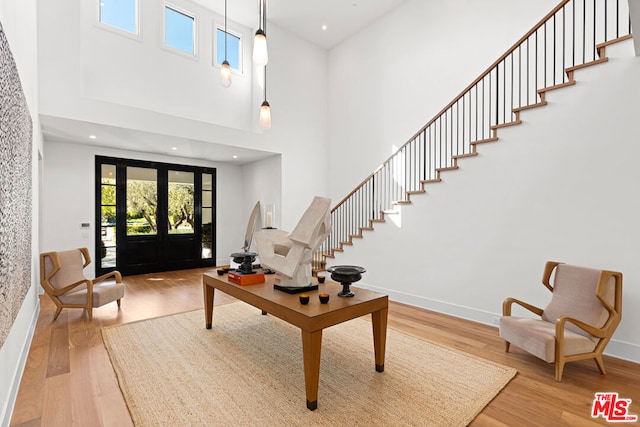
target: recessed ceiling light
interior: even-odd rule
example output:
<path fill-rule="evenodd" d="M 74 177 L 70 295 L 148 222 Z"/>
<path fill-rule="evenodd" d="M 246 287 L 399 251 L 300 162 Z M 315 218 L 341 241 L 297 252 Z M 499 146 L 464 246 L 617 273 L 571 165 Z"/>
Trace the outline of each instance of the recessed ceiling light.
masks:
<path fill-rule="evenodd" d="M 172 147 L 171 149 L 174 151 L 178 150 L 177 149 L 177 147 Z"/>
<path fill-rule="evenodd" d="M 233 155 L 233 159 L 237 159 L 239 157 L 237 155 Z"/>
<path fill-rule="evenodd" d="M 322 25 L 322 30 L 325 31 L 327 30 L 327 25 Z"/>
<path fill-rule="evenodd" d="M 91 139 L 95 139 L 94 140 L 97 138 L 96 135 L 89 135 L 90 140 Z"/>

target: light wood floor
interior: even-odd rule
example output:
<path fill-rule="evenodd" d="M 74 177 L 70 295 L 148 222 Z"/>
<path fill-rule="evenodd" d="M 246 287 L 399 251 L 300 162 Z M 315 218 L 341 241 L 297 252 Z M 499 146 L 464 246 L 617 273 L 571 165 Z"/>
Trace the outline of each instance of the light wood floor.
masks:
<path fill-rule="evenodd" d="M 101 338 L 101 327 L 131 322 L 194 309 L 202 307 L 202 274 L 206 269 L 192 270 L 125 277 L 127 292 L 119 312 L 114 303 L 94 310 L 93 321 L 89 322 L 83 309 L 65 309 L 56 322 L 52 321 L 55 307 L 46 296 L 41 296 L 41 310 L 11 422 L 11 426 L 111 426 L 124 427 L 132 424 Z M 602 418 L 592 419 L 590 413 L 595 392 L 618 392 L 620 397 L 632 399 L 631 412 L 640 415 L 640 365 L 605 356 L 606 376 L 600 375 L 593 361 L 576 362 L 566 365 L 562 383 L 555 382 L 553 367 L 516 348 L 507 354 L 495 328 L 392 302 L 389 312 L 389 326 L 517 369 L 519 373 L 473 422 L 472 426 L 587 426 L 593 424 L 607 424 Z M 216 304 L 230 303 L 233 299 L 217 293 Z"/>

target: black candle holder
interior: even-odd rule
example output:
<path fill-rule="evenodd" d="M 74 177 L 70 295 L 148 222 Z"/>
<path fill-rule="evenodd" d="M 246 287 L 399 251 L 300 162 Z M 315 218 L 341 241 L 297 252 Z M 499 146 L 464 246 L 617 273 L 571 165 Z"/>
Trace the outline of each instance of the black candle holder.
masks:
<path fill-rule="evenodd" d="M 360 280 L 362 276 L 362 273 L 366 272 L 365 268 L 359 266 L 343 265 L 329 267 L 327 270 L 331 275 L 331 279 L 342 284 L 343 288 L 337 295 L 341 297 L 352 297 L 356 294 L 349 289 L 351 284 Z"/>
<path fill-rule="evenodd" d="M 256 272 L 253 269 L 253 263 L 256 259 L 258 253 L 250 252 L 238 252 L 236 253 L 232 253 L 231 256 L 234 262 L 240 264 L 240 265 L 237 271 L 243 274 L 252 274 Z"/>

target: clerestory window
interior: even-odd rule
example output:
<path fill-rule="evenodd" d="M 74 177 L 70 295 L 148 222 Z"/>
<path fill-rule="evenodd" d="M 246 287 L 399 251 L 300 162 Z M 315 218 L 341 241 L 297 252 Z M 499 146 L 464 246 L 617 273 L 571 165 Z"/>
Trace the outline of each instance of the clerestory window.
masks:
<path fill-rule="evenodd" d="M 173 48 L 192 55 L 196 56 L 196 20 L 195 16 L 174 6 L 165 5 L 165 46 Z"/>
<path fill-rule="evenodd" d="M 100 23 L 110 26 L 129 33 L 137 35 L 139 31 L 138 26 L 138 0 L 99 0 L 99 19 Z"/>
<path fill-rule="evenodd" d="M 240 36 L 232 33 L 227 29 L 226 38 L 226 58 L 229 63 L 231 69 L 242 72 L 242 40 Z M 216 40 L 215 47 L 216 45 L 215 60 L 215 65 L 220 66 L 225 58 L 225 32 L 223 28 L 216 28 Z"/>

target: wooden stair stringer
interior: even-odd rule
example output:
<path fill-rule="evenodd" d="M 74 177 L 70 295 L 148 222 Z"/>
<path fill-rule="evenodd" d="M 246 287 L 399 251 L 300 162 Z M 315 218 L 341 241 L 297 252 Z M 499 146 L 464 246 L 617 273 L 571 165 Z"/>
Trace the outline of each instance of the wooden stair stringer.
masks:
<path fill-rule="evenodd" d="M 436 175 L 435 179 L 420 180 L 421 190 L 414 190 L 406 191 L 407 200 L 394 201 L 393 204 L 402 205 L 407 205 L 412 204 L 410 195 L 426 193 L 425 185 L 443 182 L 440 173 L 459 169 L 456 161 L 461 158 L 466 158 L 478 156 L 476 149 L 477 145 L 498 141 L 498 130 L 504 128 L 521 124 L 520 112 L 548 105 L 546 99 L 546 93 L 556 90 L 575 85 L 574 73 L 578 70 L 592 66 L 608 62 L 608 58 L 606 55 L 606 47 L 619 42 L 633 38 L 631 34 L 625 36 L 614 39 L 598 44 L 596 48 L 598 59 L 581 64 L 565 68 L 565 72 L 567 76 L 568 80 L 564 82 L 536 90 L 540 98 L 539 102 L 525 106 L 513 108 L 512 111 L 515 116 L 515 120 L 500 124 L 491 126 L 492 136 L 484 139 L 470 142 L 471 152 L 451 156 L 452 165 L 435 169 Z M 385 212 L 380 211 L 381 218 L 369 219 L 370 227 L 359 227 L 359 234 L 349 236 L 349 241 L 339 243 L 340 247 L 331 249 L 332 252 L 344 252 L 343 245 L 353 245 L 352 238 L 363 238 L 363 231 L 374 231 L 374 224 L 386 222 L 384 218 Z M 333 254 L 322 253 L 323 258 L 336 258 Z"/>

